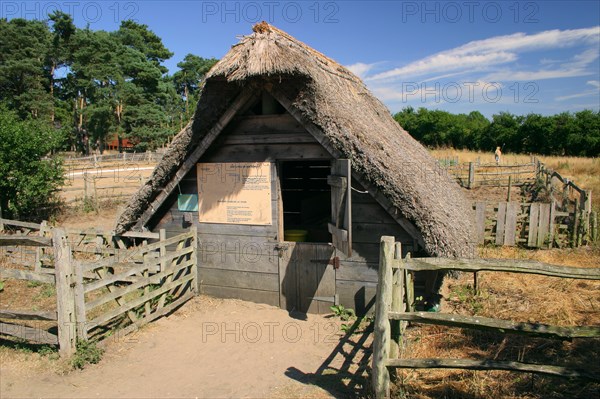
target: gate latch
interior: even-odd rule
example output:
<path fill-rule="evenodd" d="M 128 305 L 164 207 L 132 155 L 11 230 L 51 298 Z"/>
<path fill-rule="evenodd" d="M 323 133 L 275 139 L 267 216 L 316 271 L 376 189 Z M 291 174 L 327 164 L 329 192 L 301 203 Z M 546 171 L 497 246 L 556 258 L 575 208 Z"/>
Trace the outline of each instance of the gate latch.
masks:
<path fill-rule="evenodd" d="M 328 265 L 332 265 L 335 270 L 336 268 L 336 270 L 340 268 L 340 258 L 336 256 L 328 259 L 314 259 L 309 262 L 314 263 L 319 263 L 323 264 L 326 260 Z"/>

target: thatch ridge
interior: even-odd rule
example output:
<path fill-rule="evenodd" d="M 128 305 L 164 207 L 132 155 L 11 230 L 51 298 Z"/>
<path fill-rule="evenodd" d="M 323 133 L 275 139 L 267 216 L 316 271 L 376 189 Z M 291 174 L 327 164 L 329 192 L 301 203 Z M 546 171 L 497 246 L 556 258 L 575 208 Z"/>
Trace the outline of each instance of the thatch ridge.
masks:
<path fill-rule="evenodd" d="M 338 156 L 352 159 L 353 173 L 385 196 L 420 231 L 428 254 L 439 256 L 471 256 L 474 242 L 471 210 L 459 187 L 444 171 L 425 149 L 395 122 L 386 106 L 373 96 L 361 80 L 346 68 L 275 27 L 263 22 L 253 28 L 253 33 L 242 38 L 207 74 L 193 122 L 180 132 L 168 153 L 157 167 L 152 177 L 156 182 L 148 182 L 130 202 L 117 224 L 117 230 L 129 229 L 160 189 L 174 174 L 185 158 L 204 137 L 207 131 L 245 85 L 258 85 L 276 96 L 285 96 L 303 121 L 311 123 L 323 133 L 327 146 Z"/>

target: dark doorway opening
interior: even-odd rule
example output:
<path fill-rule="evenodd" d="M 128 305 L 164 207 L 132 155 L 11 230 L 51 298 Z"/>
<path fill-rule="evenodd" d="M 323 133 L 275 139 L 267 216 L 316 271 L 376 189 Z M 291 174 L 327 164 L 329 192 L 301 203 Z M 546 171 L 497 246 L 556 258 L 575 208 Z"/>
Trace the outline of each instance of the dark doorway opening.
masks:
<path fill-rule="evenodd" d="M 286 161 L 280 163 L 280 176 L 283 207 L 283 232 L 293 230 L 306 231 L 305 241 L 312 242 L 331 242 L 331 236 L 328 231 L 328 224 L 331 218 L 331 189 L 327 181 L 331 168 L 329 161 Z"/>

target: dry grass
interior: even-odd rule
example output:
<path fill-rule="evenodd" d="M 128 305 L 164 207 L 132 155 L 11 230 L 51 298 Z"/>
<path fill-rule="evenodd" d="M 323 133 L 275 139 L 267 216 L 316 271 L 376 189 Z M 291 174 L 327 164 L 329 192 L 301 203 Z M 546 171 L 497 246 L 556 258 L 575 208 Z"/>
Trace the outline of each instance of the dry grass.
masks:
<path fill-rule="evenodd" d="M 516 321 L 535 322 L 566 326 L 589 325 L 600 326 L 600 282 L 557 278 L 524 274 L 482 272 L 478 277 L 478 293 L 474 293 L 472 274 L 463 273 L 460 277 L 445 280 L 442 292 L 444 299 L 441 310 L 445 313 L 470 314 Z M 506 360 L 545 364 L 551 364 L 586 369 L 589 373 L 600 374 L 600 339 L 564 341 L 491 333 L 438 326 L 422 326 L 408 329 L 407 350 L 404 356 L 411 358 L 462 358 Z M 581 381 L 519 373 L 493 371 L 428 370 L 398 370 L 399 384 L 403 391 L 397 390 L 396 397 L 425 398 L 587 398 L 600 397 L 600 385 Z M 598 267 L 600 248 L 582 248 L 570 250 L 551 250 L 529 251 L 512 248 L 482 248 L 481 256 L 492 258 L 534 259 L 550 263 L 584 267 Z"/>
<path fill-rule="evenodd" d="M 592 197 L 593 207 L 600 212 L 600 158 L 569 157 L 565 156 L 537 156 L 547 167 L 558 172 L 564 177 L 570 179 L 583 189 L 592 190 L 596 195 Z M 457 157 L 460 163 L 479 160 L 483 163 L 494 163 L 494 154 L 491 152 L 479 152 L 463 150 L 445 149 L 431 150 L 432 155 L 436 158 L 440 159 Z M 532 156 L 524 154 L 512 154 L 503 154 L 502 163 L 508 164 L 525 163 L 530 162 Z"/>

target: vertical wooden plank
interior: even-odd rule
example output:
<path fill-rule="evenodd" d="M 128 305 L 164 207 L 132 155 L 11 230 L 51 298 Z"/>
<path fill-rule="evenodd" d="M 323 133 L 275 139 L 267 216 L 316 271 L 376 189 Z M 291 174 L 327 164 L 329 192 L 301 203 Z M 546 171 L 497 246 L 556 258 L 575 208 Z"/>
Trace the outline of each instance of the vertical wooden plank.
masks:
<path fill-rule="evenodd" d="M 298 297 L 297 288 L 297 283 L 296 266 L 294 260 L 294 254 L 296 243 L 292 242 L 288 243 L 285 243 L 285 246 L 279 249 L 279 257 L 278 262 L 279 266 L 280 298 L 280 307 L 288 311 L 297 310 L 299 306 L 296 302 Z"/>
<path fill-rule="evenodd" d="M 544 246 L 544 243 L 547 238 L 549 234 L 550 214 L 550 204 L 542 203 L 544 204 L 539 204 L 540 208 L 538 224 L 537 243 L 537 247 L 540 248 Z"/>
<path fill-rule="evenodd" d="M 73 265 L 74 276 L 75 280 L 74 293 L 76 316 L 76 326 L 77 338 L 80 340 L 88 340 L 87 329 L 87 319 L 85 305 L 85 293 L 84 288 L 83 273 L 81 270 L 81 264 L 78 262 L 74 262 Z"/>
<path fill-rule="evenodd" d="M 394 312 L 403 312 L 403 294 L 402 290 L 403 276 L 403 269 L 398 268 L 393 270 L 392 287 L 391 310 Z M 390 320 L 391 336 L 389 357 L 393 359 L 399 357 L 401 340 L 401 320 Z M 394 250 L 394 260 L 402 260 L 402 246 L 400 242 L 396 242 Z"/>
<path fill-rule="evenodd" d="M 42 258 L 45 252 L 45 248 L 43 247 L 37 247 L 35 250 L 35 255 L 34 270 L 37 272 L 41 272 L 42 264 Z M 44 238 L 47 230 L 47 223 L 44 219 L 40 224 L 39 236 Z"/>
<path fill-rule="evenodd" d="M 505 225 L 506 213 L 507 203 L 501 201 L 498 205 L 497 219 L 496 224 L 496 236 L 495 241 L 496 245 L 501 246 L 504 244 L 505 229 Z"/>
<path fill-rule="evenodd" d="M 582 205 L 582 221 L 581 219 L 582 227 L 582 242 L 585 243 L 591 238 L 590 229 L 590 216 L 592 209 L 592 190 L 584 190 L 582 194 L 584 198 L 584 202 Z"/>
<path fill-rule="evenodd" d="M 504 245 L 511 246 L 515 246 L 516 242 L 517 217 L 521 206 L 517 203 L 508 203 L 506 211 L 506 216 L 504 240 Z"/>
<path fill-rule="evenodd" d="M 277 207 L 277 228 L 278 226 L 277 238 L 278 242 L 284 241 L 284 216 L 282 192 L 281 186 L 280 175 L 281 177 L 280 170 L 280 165 L 278 162 L 275 166 L 275 175 L 274 180 L 276 185 Z"/>
<path fill-rule="evenodd" d="M 372 384 L 376 398 L 387 398 L 390 394 L 390 376 L 386 364 L 389 358 L 390 326 L 388 315 L 391 303 L 392 287 L 392 269 L 394 246 L 394 237 L 384 236 L 381 238 L 380 251 L 380 258 L 378 276 L 378 282 L 376 296 L 376 311 L 374 325 L 373 358 L 372 361 Z"/>
<path fill-rule="evenodd" d="M 537 244 L 537 239 L 539 219 L 539 203 L 531 203 L 530 207 L 529 218 L 528 244 L 529 247 L 535 247 Z"/>
<path fill-rule="evenodd" d="M 467 188 L 472 189 L 470 188 L 474 187 L 475 179 L 475 166 L 473 162 L 469 162 L 469 170 L 468 179 Z"/>
<path fill-rule="evenodd" d="M 193 251 L 191 256 L 193 261 L 192 272 L 195 276 L 195 280 L 193 285 L 195 293 L 195 295 L 199 295 L 200 291 L 200 279 L 198 257 L 198 235 L 197 226 L 195 225 L 191 227 L 192 235 L 192 241 Z"/>
<path fill-rule="evenodd" d="M 332 177 L 341 177 L 344 184 L 331 186 L 331 209 L 332 220 L 330 230 L 334 246 L 347 256 L 352 256 L 352 231 L 351 208 L 351 163 L 349 159 L 337 159 L 332 162 L 332 170 L 331 168 Z"/>
<path fill-rule="evenodd" d="M 404 286 L 406 306 L 406 312 L 415 312 L 415 304 L 414 281 L 414 277 L 413 272 L 406 269 L 404 269 L 404 281 L 405 285 Z M 406 256 L 404 262 L 410 262 L 411 256 L 409 252 Z"/>
<path fill-rule="evenodd" d="M 160 229 L 159 232 L 159 240 L 161 243 L 159 250 L 159 253 L 161 258 L 167 255 L 167 250 L 163 243 L 166 239 L 166 230 L 164 229 Z M 165 270 L 166 270 L 167 265 L 167 261 L 162 260 L 164 261 L 161 261 L 160 270 L 161 272 Z"/>
<path fill-rule="evenodd" d="M 486 217 L 486 202 L 476 202 L 476 232 L 477 236 L 478 244 L 484 244 L 485 239 Z"/>
<path fill-rule="evenodd" d="M 577 247 L 578 236 L 579 224 L 579 202 L 575 201 L 572 221 L 571 242 L 571 246 L 573 247 Z"/>
<path fill-rule="evenodd" d="M 550 250 L 553 246 L 555 233 L 555 222 L 556 214 L 555 216 L 556 203 L 554 199 L 553 198 L 550 205 L 549 226 L 549 232 L 548 236 L 549 238 L 548 247 Z"/>
<path fill-rule="evenodd" d="M 59 351 L 62 356 L 68 357 L 74 354 L 76 347 L 76 333 L 75 335 L 76 321 L 75 296 L 71 285 L 73 278 L 72 254 L 64 230 L 58 228 L 53 230 L 52 234 L 54 251 L 56 288 L 57 296 L 57 314 Z"/>
<path fill-rule="evenodd" d="M 335 256 L 335 250 L 327 244 L 314 244 L 315 249 L 313 252 L 315 258 L 310 261 L 315 262 L 316 280 L 316 290 L 314 296 L 322 299 L 312 302 L 316 302 L 317 310 L 318 314 L 326 314 L 331 312 L 330 307 L 335 304 L 336 284 L 336 269 L 331 265 L 330 265 L 328 260 Z M 331 301 L 325 299 L 331 298 Z"/>

